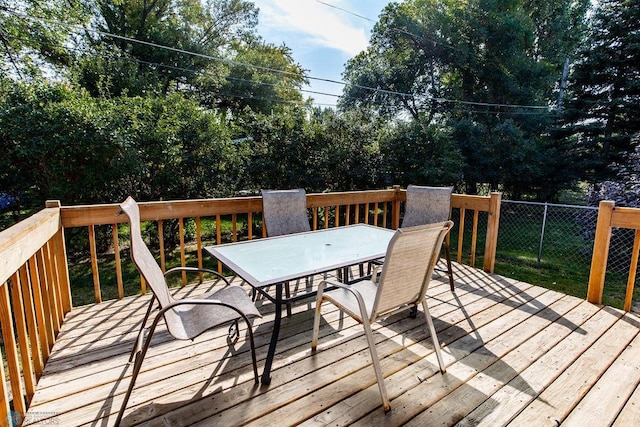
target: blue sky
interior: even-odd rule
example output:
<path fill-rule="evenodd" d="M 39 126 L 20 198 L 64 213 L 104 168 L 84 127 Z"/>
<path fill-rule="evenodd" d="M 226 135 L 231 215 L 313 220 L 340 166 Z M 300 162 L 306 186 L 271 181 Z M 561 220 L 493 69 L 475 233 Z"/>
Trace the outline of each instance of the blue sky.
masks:
<path fill-rule="evenodd" d="M 371 30 L 379 15 L 382 10 L 390 1 L 385 0 L 253 0 L 254 4 L 260 9 L 258 32 L 267 42 L 277 45 L 285 44 L 291 49 L 294 60 L 307 70 L 307 76 L 340 81 L 346 62 L 367 47 Z M 309 86 L 304 89 L 333 94 L 342 94 L 343 85 L 310 80 Z M 336 105 L 337 97 L 305 93 L 305 97 L 312 97 L 317 104 Z M 362 16 L 355 16 L 343 10 Z"/>

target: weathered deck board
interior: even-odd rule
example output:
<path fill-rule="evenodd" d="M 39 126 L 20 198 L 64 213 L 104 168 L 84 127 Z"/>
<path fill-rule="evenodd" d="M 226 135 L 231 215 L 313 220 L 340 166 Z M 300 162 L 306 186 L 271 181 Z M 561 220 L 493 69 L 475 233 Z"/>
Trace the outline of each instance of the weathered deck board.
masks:
<path fill-rule="evenodd" d="M 558 421 L 568 425 L 637 425 L 640 401 L 640 319 L 635 315 L 593 305 L 580 299 L 455 264 L 457 292 L 451 293 L 444 278 L 433 279 L 429 303 L 447 367 L 445 375 L 440 373 L 423 315 L 412 319 L 401 313 L 374 325 L 374 333 L 392 409 L 387 415 L 383 411 L 362 327 L 347 316 L 342 318 L 331 304 L 324 304 L 318 351 L 311 354 L 312 303 L 304 302 L 294 306 L 292 318 L 284 318 L 270 386 L 254 385 L 245 334 L 232 346 L 239 355 L 229 358 L 225 327 L 213 330 L 190 342 L 173 341 L 161 327 L 146 358 L 122 423 L 154 426 L 209 425 L 411 425 L 558 425 Z M 37 420 L 46 417 L 59 425 L 112 425 L 131 374 L 126 362 L 150 296 L 140 296 L 74 309 L 67 318 L 39 384 L 29 413 Z M 274 315 L 271 303 L 256 302 L 264 316 L 254 322 L 259 368 L 264 364 Z M 199 293 L 208 290 L 207 285 L 179 289 L 178 294 Z"/>

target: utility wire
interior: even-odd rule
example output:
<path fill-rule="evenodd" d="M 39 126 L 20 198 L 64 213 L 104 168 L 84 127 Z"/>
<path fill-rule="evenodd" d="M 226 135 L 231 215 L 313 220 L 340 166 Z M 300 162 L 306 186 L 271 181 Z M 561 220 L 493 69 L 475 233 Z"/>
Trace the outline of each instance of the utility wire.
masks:
<path fill-rule="evenodd" d="M 84 27 L 80 27 L 83 31 L 92 32 L 107 37 L 119 39 L 148 46 L 211 60 L 236 65 L 249 67 L 269 72 L 298 77 L 297 73 L 257 65 L 213 56 L 164 45 L 159 44 L 110 33 L 103 31 Z M 481 106 L 488 106 L 508 108 L 542 109 L 548 110 L 549 106 L 529 105 L 502 104 L 474 102 L 470 101 L 456 100 L 445 98 L 427 97 L 429 100 L 446 103 L 455 103 L 464 105 Z M 399 92 L 385 89 L 377 88 L 340 81 L 310 76 L 305 76 L 306 79 L 333 83 L 345 86 L 350 86 L 371 91 L 404 97 L 413 98 L 414 94 Z M 5 8 L 4 9 L 15 15 L 27 19 L 44 21 L 42 18 L 37 18 L 25 15 L 11 9 Z M 59 21 L 52 20 L 55 22 L 60 23 Z M 76 24 L 72 26 L 78 27 Z"/>

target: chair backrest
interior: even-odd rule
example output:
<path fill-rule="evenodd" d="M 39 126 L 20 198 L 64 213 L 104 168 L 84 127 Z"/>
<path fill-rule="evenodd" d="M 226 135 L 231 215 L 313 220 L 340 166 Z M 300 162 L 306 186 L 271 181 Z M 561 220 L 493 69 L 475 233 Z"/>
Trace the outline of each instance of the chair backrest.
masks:
<path fill-rule="evenodd" d="M 441 247 L 444 238 L 454 224 L 450 221 L 398 229 L 389 244 L 380 276 L 376 297 L 371 315 L 371 321 L 378 316 L 407 305 L 421 303 L 426 293 Z"/>
<path fill-rule="evenodd" d="M 293 189 L 289 190 L 262 190 L 263 216 L 263 220 L 269 237 L 297 233 L 310 231 L 311 229 L 307 212 L 306 201 L 306 194 L 304 189 Z"/>
<path fill-rule="evenodd" d="M 151 288 L 160 305 L 163 307 L 174 300 L 171 296 L 162 271 L 157 262 L 143 240 L 141 235 L 139 207 L 136 202 L 132 197 L 128 197 L 120 206 L 129 219 L 130 225 L 130 242 L 131 256 L 139 271 Z"/>
<path fill-rule="evenodd" d="M 409 185 L 406 191 L 406 196 L 405 211 L 402 223 L 403 228 L 446 221 L 449 219 L 451 204 L 451 198 L 453 187 L 433 187 Z"/>

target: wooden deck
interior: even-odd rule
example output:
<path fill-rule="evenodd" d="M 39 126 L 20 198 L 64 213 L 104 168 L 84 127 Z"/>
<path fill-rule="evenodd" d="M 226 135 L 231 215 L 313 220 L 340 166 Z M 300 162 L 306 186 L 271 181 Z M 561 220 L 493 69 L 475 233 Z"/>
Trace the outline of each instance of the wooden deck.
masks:
<path fill-rule="evenodd" d="M 210 331 L 192 342 L 172 341 L 165 332 L 158 334 L 147 356 L 122 424 L 181 425 L 372 425 L 535 425 L 638 425 L 640 418 L 640 317 L 611 308 L 596 306 L 583 300 L 455 264 L 456 292 L 452 295 L 444 279 L 433 279 L 429 303 L 444 353 L 448 373 L 441 375 L 423 317 L 397 315 L 375 325 L 374 331 L 393 411 L 384 414 L 362 328 L 349 318 L 342 319 L 330 304 L 324 305 L 319 350 L 313 356 L 310 351 L 313 303 L 295 305 L 293 317 L 284 319 L 270 386 L 254 385 L 248 347 L 243 338 L 233 345 L 236 356 L 229 358 L 225 327 Z M 65 426 L 88 425 L 112 425 L 132 370 L 126 363 L 139 324 L 145 312 L 148 295 L 74 309 L 69 314 L 39 384 L 26 423 L 47 422 Z M 264 316 L 255 323 L 260 371 L 265 358 L 273 319 L 272 304 L 258 302 Z M 198 293 L 208 289 L 203 284 L 196 289 L 184 288 L 181 293 Z"/>

